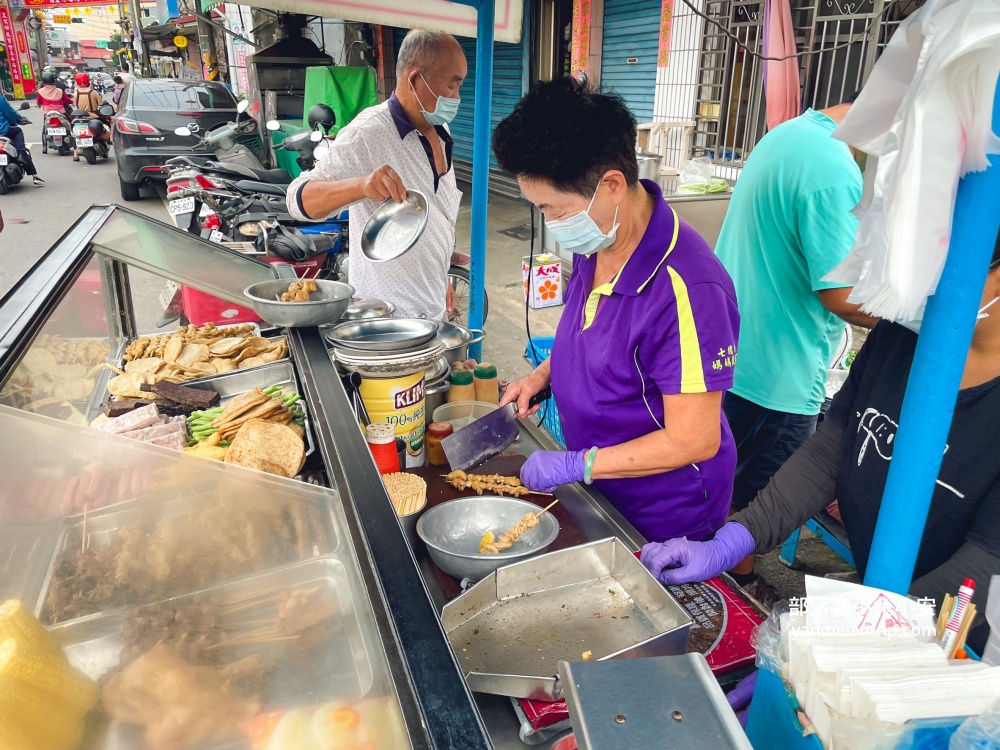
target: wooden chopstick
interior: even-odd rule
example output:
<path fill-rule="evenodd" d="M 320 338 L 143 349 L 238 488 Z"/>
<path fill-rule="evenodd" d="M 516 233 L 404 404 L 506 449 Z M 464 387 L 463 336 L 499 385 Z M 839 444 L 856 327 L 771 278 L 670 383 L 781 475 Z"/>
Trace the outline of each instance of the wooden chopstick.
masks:
<path fill-rule="evenodd" d="M 535 514 L 536 519 L 548 511 L 558 503 L 560 499 L 557 499 L 554 501 L 541 511 Z"/>

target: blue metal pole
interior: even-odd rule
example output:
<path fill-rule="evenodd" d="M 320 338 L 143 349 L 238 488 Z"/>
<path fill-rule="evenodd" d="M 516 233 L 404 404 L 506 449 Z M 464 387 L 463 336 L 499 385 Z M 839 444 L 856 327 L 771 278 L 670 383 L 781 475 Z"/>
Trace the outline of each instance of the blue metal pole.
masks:
<path fill-rule="evenodd" d="M 994 157 L 987 171 L 969 174 L 960 182 L 955 203 L 949 253 L 935 294 L 929 299 L 907 385 L 890 466 L 865 577 L 865 584 L 904 594 L 909 588 L 942 460 L 989 263 L 1000 224 L 1000 158 Z M 992 115 L 993 130 L 1000 133 L 1000 88 L 998 84 Z"/>
<path fill-rule="evenodd" d="M 495 0 L 470 0 L 466 3 L 477 8 L 477 27 L 473 137 L 473 152 L 470 263 L 470 288 L 468 318 L 470 328 L 479 329 L 483 328 L 484 296 L 486 265 L 488 192 L 493 77 Z M 481 358 L 481 343 L 470 347 L 469 356 L 478 360 Z"/>

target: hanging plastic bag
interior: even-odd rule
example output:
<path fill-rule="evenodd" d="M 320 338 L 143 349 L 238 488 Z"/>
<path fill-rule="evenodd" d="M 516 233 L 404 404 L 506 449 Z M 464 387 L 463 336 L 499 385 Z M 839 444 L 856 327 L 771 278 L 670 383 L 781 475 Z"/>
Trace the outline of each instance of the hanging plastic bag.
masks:
<path fill-rule="evenodd" d="M 861 203 L 853 212 L 861 219 L 850 256 L 823 279 L 855 287 L 849 299 L 873 315 L 901 322 L 921 320 L 927 297 L 934 293 L 946 257 L 958 180 L 969 171 L 980 171 L 988 167 L 988 154 L 1000 153 L 1000 140 L 992 133 L 991 120 L 995 89 L 1000 69 L 1000 0 L 963 1 L 931 0 L 900 25 L 873 70 L 868 83 L 833 135 L 869 155 Z"/>
<path fill-rule="evenodd" d="M 728 182 L 724 179 L 712 176 L 713 166 L 712 161 L 707 157 L 703 156 L 689 160 L 685 165 L 678 179 L 677 194 L 704 194 L 726 192 L 730 189 Z"/>
<path fill-rule="evenodd" d="M 948 750 L 995 750 L 1000 747 L 1000 700 L 991 706 L 988 710 L 977 716 L 970 717 L 962 723 L 951 738 Z"/>

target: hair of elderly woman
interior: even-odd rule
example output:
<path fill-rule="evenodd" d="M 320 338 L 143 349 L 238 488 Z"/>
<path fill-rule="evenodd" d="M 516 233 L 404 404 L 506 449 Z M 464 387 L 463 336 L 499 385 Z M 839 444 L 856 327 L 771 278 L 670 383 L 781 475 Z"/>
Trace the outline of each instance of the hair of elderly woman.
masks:
<path fill-rule="evenodd" d="M 406 35 L 400 47 L 396 64 L 397 74 L 401 79 L 411 68 L 426 69 L 432 67 L 441 49 L 447 45 L 450 35 L 444 33 L 421 30 L 411 30 Z"/>
<path fill-rule="evenodd" d="M 548 82 L 537 83 L 496 128 L 491 142 L 500 168 L 519 177 L 546 180 L 559 190 L 589 197 L 594 193 L 603 175 L 610 170 L 621 171 L 629 187 L 638 185 L 638 170 L 636 154 L 636 120 L 620 97 L 600 91 L 586 81 L 567 77 Z"/>

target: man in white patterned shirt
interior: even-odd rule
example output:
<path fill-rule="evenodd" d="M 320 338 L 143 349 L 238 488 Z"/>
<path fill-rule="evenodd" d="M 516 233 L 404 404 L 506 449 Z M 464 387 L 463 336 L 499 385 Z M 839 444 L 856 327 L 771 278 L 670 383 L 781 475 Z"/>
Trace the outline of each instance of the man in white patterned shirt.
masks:
<path fill-rule="evenodd" d="M 394 94 L 384 103 L 366 109 L 341 130 L 312 170 L 297 177 L 288 188 L 288 211 L 298 219 L 323 219 L 350 205 L 350 281 L 360 297 L 376 297 L 394 303 L 397 317 L 424 317 L 444 321 L 454 306 L 454 293 L 446 278 L 455 242 L 455 223 L 461 198 L 452 166 L 452 139 L 446 127 L 457 111 L 460 87 L 468 72 L 464 52 L 455 38 L 446 34 L 415 30 L 408 33 L 401 46 L 397 61 L 397 84 Z M 361 231 L 373 211 L 386 199 L 403 201 L 407 189 L 419 190 L 427 197 L 429 205 L 427 227 L 412 249 L 396 259 L 378 263 L 368 260 L 360 250 Z"/>

